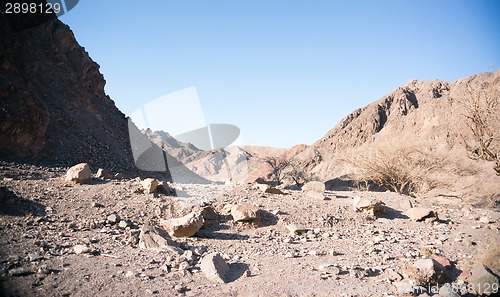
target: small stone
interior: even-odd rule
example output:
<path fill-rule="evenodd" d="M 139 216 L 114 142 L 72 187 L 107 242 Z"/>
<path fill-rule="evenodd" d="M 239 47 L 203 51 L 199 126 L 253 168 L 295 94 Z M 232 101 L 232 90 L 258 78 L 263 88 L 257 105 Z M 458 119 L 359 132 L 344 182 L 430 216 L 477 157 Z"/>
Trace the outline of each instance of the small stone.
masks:
<path fill-rule="evenodd" d="M 125 277 L 128 278 L 135 277 L 139 275 L 140 274 L 132 271 L 128 271 L 125 273 Z"/>
<path fill-rule="evenodd" d="M 468 279 L 469 285 L 472 285 L 475 292 L 480 295 L 484 295 L 489 296 L 494 294 L 492 288 L 500 288 L 499 278 L 493 274 L 490 269 L 485 266 L 481 264 L 477 266 L 470 271 L 471 275 Z"/>
<path fill-rule="evenodd" d="M 308 196 L 319 199 L 325 199 L 324 193 L 325 191 L 325 185 L 323 182 L 315 181 L 310 181 L 305 184 L 302 188 L 302 192 L 306 193 Z"/>
<path fill-rule="evenodd" d="M 85 245 L 75 245 L 73 248 L 74 252 L 77 254 L 87 253 L 91 250 Z"/>
<path fill-rule="evenodd" d="M 327 263 L 323 263 L 319 265 L 318 270 L 323 271 L 325 271 L 329 273 L 330 274 L 336 275 L 340 274 L 341 270 L 336 266 L 332 264 Z"/>
<path fill-rule="evenodd" d="M 107 179 L 113 179 L 113 175 L 104 170 L 105 169 L 99 168 L 96 175 L 98 178 Z"/>
<path fill-rule="evenodd" d="M 123 229 L 127 228 L 129 226 L 129 222 L 126 220 L 120 220 L 119 225 L 118 223 L 118 227 L 122 228 Z"/>
<path fill-rule="evenodd" d="M 142 181 L 141 180 L 141 185 L 144 191 L 144 193 L 149 194 L 153 193 L 156 191 L 159 184 L 159 181 L 155 179 L 151 178 L 147 178 Z"/>
<path fill-rule="evenodd" d="M 89 165 L 86 163 L 80 163 L 69 168 L 66 174 L 65 179 L 66 182 L 83 183 L 85 183 L 91 180 L 92 176 L 92 174 Z"/>
<path fill-rule="evenodd" d="M 285 194 L 284 192 L 277 188 L 271 187 L 267 188 L 264 192 L 266 193 L 275 194 L 281 194 L 281 195 Z"/>
<path fill-rule="evenodd" d="M 437 255 L 433 255 L 432 258 L 433 259 L 446 269 L 452 269 L 452 266 L 450 261 L 446 257 Z"/>
<path fill-rule="evenodd" d="M 234 220 L 238 222 L 256 220 L 257 216 L 258 208 L 251 204 L 249 203 L 243 202 L 236 205 L 232 206 L 231 210 L 231 214 Z"/>
<path fill-rule="evenodd" d="M 114 213 L 115 214 L 111 214 L 107 216 L 107 221 L 110 223 L 115 224 L 119 222 L 120 220 L 120 216 Z"/>
<path fill-rule="evenodd" d="M 440 287 L 439 292 L 439 297 L 459 297 L 462 295 L 458 294 L 458 288 L 454 288 L 448 283 L 447 283 Z"/>
<path fill-rule="evenodd" d="M 299 235 L 305 233 L 307 230 L 307 228 L 302 225 L 298 224 L 289 224 L 286 226 L 288 230 L 289 230 L 292 235 Z"/>
<path fill-rule="evenodd" d="M 403 278 L 400 274 L 392 269 L 386 269 L 385 272 L 384 272 L 387 278 L 392 281 L 401 281 Z"/>
<path fill-rule="evenodd" d="M 31 253 L 33 254 L 28 254 L 28 257 L 30 262 L 40 260 L 44 258 L 44 256 L 37 253 Z"/>
<path fill-rule="evenodd" d="M 31 269 L 30 269 L 27 267 L 17 267 L 19 268 L 14 268 L 9 270 L 8 273 L 13 276 L 20 276 L 30 274 L 32 273 Z"/>
<path fill-rule="evenodd" d="M 481 218 L 480 216 L 479 222 L 483 223 L 484 224 L 488 224 L 492 221 L 488 218 L 489 217 L 483 216 Z"/>
<path fill-rule="evenodd" d="M 414 286 L 407 282 L 397 281 L 392 283 L 395 286 L 397 293 L 402 294 L 402 295 L 405 294 L 413 295 L 414 291 Z"/>
<path fill-rule="evenodd" d="M 211 253 L 204 256 L 201 260 L 200 266 L 201 270 L 209 280 L 216 282 L 223 283 L 227 282 L 226 275 L 230 269 L 229 265 L 226 263 L 219 253 Z"/>
<path fill-rule="evenodd" d="M 105 206 L 97 202 L 92 202 L 91 205 L 92 207 L 99 208 L 103 207 Z"/>
<path fill-rule="evenodd" d="M 406 213 L 412 221 L 422 221 L 427 218 L 433 217 L 436 215 L 431 210 L 424 208 L 419 207 L 415 207 L 407 210 Z"/>
<path fill-rule="evenodd" d="M 356 212 L 361 212 L 369 214 L 374 216 L 382 214 L 386 211 L 383 207 L 384 203 L 381 201 L 358 196 L 354 198 L 353 203 L 353 207 Z"/>
<path fill-rule="evenodd" d="M 139 247 L 142 249 L 152 249 L 158 251 L 166 252 L 170 252 L 176 254 L 181 254 L 182 250 L 176 242 L 172 240 L 165 230 L 154 226 L 145 225 L 140 229 L 139 240 Z"/>
<path fill-rule="evenodd" d="M 165 228 L 169 235 L 173 237 L 191 237 L 202 227 L 204 223 L 204 219 L 200 212 L 192 212 L 182 217 L 165 220 L 160 221 L 161 226 Z"/>
<path fill-rule="evenodd" d="M 40 265 L 42 266 L 38 267 L 37 273 L 39 274 L 43 274 L 46 275 L 50 274 L 51 270 L 50 269 L 47 265 Z"/>

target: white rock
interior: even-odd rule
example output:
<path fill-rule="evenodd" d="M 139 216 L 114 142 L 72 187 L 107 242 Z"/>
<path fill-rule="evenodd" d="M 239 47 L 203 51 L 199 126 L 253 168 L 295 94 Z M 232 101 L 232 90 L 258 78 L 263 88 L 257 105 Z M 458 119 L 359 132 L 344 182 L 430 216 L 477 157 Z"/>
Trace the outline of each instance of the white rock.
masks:
<path fill-rule="evenodd" d="M 73 248 L 74 252 L 77 254 L 87 253 L 91 250 L 85 245 L 75 245 Z"/>

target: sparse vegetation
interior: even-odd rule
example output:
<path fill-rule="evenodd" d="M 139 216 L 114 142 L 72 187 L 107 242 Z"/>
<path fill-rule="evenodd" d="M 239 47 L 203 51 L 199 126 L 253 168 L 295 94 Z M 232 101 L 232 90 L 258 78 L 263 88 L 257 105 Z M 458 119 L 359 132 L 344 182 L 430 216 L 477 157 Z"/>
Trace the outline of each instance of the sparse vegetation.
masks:
<path fill-rule="evenodd" d="M 413 195 L 418 192 L 424 192 L 429 190 L 436 186 L 436 182 L 429 177 L 430 173 L 443 162 L 443 160 L 422 149 L 418 149 L 414 147 L 392 146 L 383 150 L 379 148 L 371 151 L 366 154 L 357 156 L 348 161 L 358 168 L 358 172 L 355 175 L 355 183 L 359 185 L 368 185 L 372 182 L 394 192 Z"/>
<path fill-rule="evenodd" d="M 462 115 L 468 128 L 468 134 L 460 133 L 468 158 L 475 160 L 495 161 L 494 169 L 500 176 L 500 159 L 499 136 L 500 108 L 498 98 L 492 95 L 492 92 L 486 92 L 487 89 L 491 88 L 488 83 L 482 83 L 480 91 L 473 91 L 471 86 L 467 84 L 468 98 L 464 98 L 460 101 L 464 108 L 464 112 Z"/>
<path fill-rule="evenodd" d="M 306 183 L 310 181 L 314 180 L 314 176 L 311 174 L 307 174 L 304 168 L 296 162 L 292 161 L 285 174 L 285 177 L 289 179 L 299 188 L 300 188 Z"/>
<path fill-rule="evenodd" d="M 264 159 L 264 162 L 269 165 L 272 169 L 271 177 L 272 177 L 274 182 L 278 185 L 281 185 L 283 179 L 285 175 L 285 169 L 289 167 L 290 165 L 290 161 L 283 157 L 278 157 L 272 156 Z"/>

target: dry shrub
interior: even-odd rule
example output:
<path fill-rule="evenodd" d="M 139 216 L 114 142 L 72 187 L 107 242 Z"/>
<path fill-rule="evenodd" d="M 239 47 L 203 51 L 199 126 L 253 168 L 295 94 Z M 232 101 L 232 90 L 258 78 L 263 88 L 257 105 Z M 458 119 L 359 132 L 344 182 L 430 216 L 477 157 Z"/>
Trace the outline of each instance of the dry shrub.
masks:
<path fill-rule="evenodd" d="M 468 96 L 458 99 L 463 108 L 462 117 L 468 129 L 465 133 L 460 132 L 467 156 L 471 159 L 476 160 L 483 160 L 495 162 L 494 170 L 500 175 L 500 106 L 499 101 L 493 90 L 493 84 L 483 83 L 478 90 L 474 90 L 468 83 L 467 88 Z"/>
<path fill-rule="evenodd" d="M 436 179 L 432 178 L 431 174 L 444 163 L 445 157 L 438 157 L 429 150 L 420 147 L 412 146 L 392 145 L 385 148 L 373 148 L 365 151 L 361 154 L 357 155 L 348 161 L 358 168 L 355 177 L 355 182 L 359 184 L 367 185 L 372 182 L 381 186 L 390 191 L 406 194 L 412 194 L 426 192 L 437 186 Z"/>

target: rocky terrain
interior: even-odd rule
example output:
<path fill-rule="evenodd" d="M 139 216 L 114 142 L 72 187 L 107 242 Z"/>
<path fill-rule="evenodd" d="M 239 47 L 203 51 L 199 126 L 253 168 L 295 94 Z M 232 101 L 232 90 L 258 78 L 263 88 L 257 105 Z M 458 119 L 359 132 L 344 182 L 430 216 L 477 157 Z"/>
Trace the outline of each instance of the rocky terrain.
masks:
<path fill-rule="evenodd" d="M 156 192 L 145 194 L 141 179 L 106 180 L 94 177 L 85 184 L 64 182 L 64 172 L 30 166 L 2 163 L 2 181 L 0 261 L 1 266 L 3 294 L 7 296 L 71 296 L 90 295 L 113 296 L 117 294 L 132 296 L 156 295 L 203 296 L 400 296 L 412 292 L 433 295 L 446 283 L 450 283 L 465 297 L 470 271 L 480 264 L 489 249 L 495 248 L 498 257 L 499 224 L 500 213 L 494 210 L 473 208 L 457 199 L 419 200 L 393 193 L 327 191 L 319 197 L 300 191 L 287 191 L 283 194 L 269 194 L 254 183 L 235 188 L 222 185 L 168 184 L 185 193 L 184 197 L 176 197 Z M 177 246 L 178 251 L 144 246 L 145 238 L 139 233 L 147 226 L 160 226 L 165 219 L 176 218 L 207 207 L 211 207 L 200 230 L 186 238 L 174 238 L 167 246 Z M 201 261 L 213 252 L 218 253 L 230 267 L 224 275 L 210 279 Z M 231 209 L 246 201 L 255 211 L 250 213 L 248 221 L 235 222 L 239 215 Z M 384 201 L 383 213 L 366 211 L 359 198 Z M 409 208 L 424 207 L 438 215 L 416 222 Z M 489 259 L 491 269 L 498 269 L 498 258 Z M 428 276 L 418 276 L 418 269 L 432 269 Z M 423 259 L 429 259 L 432 268 L 414 268 L 424 264 Z"/>
<path fill-rule="evenodd" d="M 55 18 L 41 20 L 34 16 L 35 27 L 0 14 L 0 243 L 0 296 L 148 296 L 407 296 L 498 296 L 500 269 L 498 191 L 499 177 L 492 168 L 493 160 L 472 160 L 464 153 L 464 142 L 473 143 L 464 115 L 471 99 L 499 98 L 500 72 L 480 74 L 451 83 L 439 81 L 424 82 L 412 81 L 377 101 L 347 116 L 323 138 L 311 146 L 298 145 L 288 150 L 257 147 L 232 147 L 211 151 L 201 151 L 189 144 L 177 141 L 165 132 L 141 131 L 118 110 L 104 91 L 104 80 L 97 65 L 77 42 L 70 29 Z M 360 187 L 354 183 L 364 171 L 358 166 L 373 157 L 385 157 L 382 151 L 411 145 L 433 169 L 425 172 L 434 187 L 405 195 Z M 304 174 L 317 180 L 305 184 L 302 189 L 291 187 L 288 181 L 276 188 L 272 187 L 271 168 L 263 161 L 268 157 L 280 157 L 294 162 Z M 489 122 L 492 133 L 487 145 L 498 152 L 498 120 Z M 412 161 L 412 154 L 395 155 L 405 163 Z M 492 104 L 488 109 L 494 117 L 499 106 Z"/>

